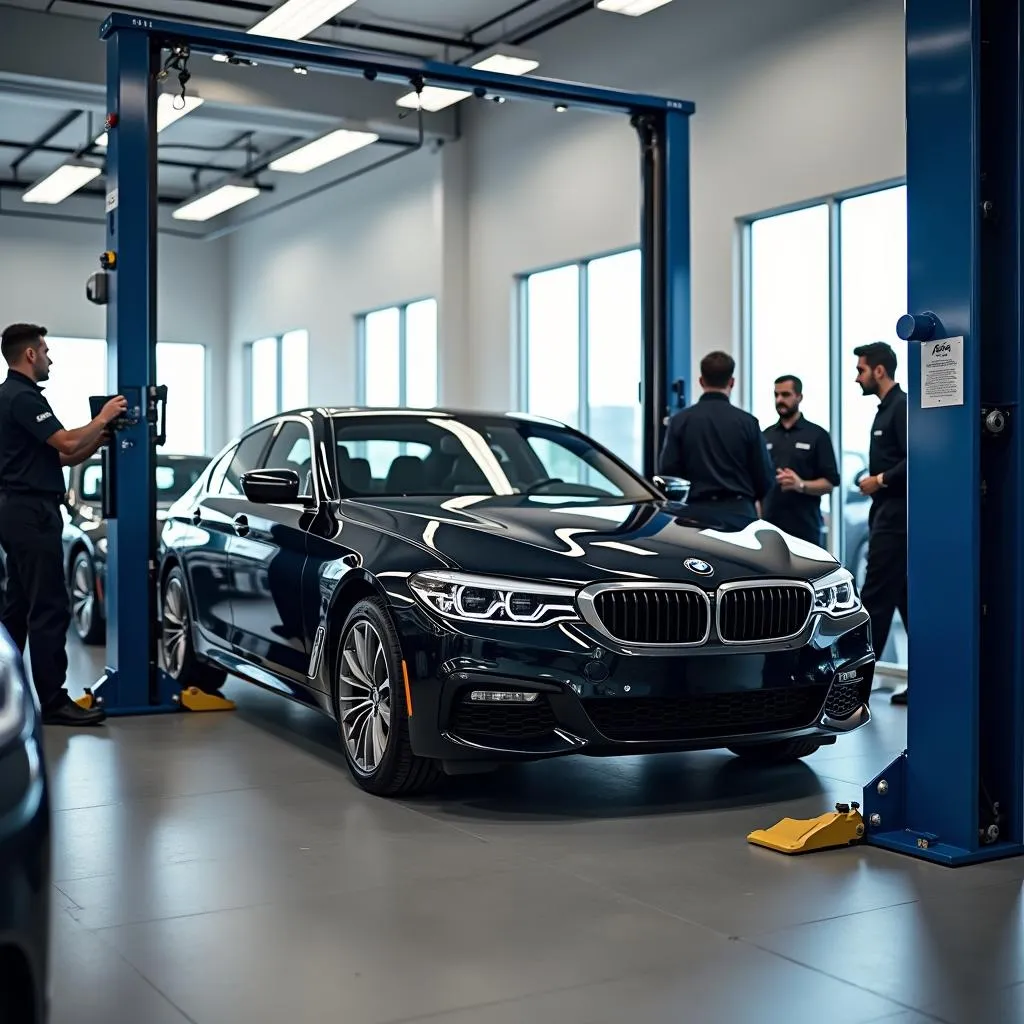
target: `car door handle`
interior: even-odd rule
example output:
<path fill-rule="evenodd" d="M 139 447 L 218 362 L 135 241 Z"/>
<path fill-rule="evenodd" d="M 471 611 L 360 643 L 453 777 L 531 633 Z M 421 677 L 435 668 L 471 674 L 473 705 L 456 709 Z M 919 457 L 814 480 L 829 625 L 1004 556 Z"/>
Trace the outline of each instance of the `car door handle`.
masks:
<path fill-rule="evenodd" d="M 249 525 L 246 515 L 240 514 L 233 518 L 235 532 L 240 536 L 246 536 L 249 532 Z"/>
<path fill-rule="evenodd" d="M 192 521 L 194 525 L 198 526 L 202 521 L 202 517 L 201 510 L 197 508 L 193 510 L 192 517 Z"/>

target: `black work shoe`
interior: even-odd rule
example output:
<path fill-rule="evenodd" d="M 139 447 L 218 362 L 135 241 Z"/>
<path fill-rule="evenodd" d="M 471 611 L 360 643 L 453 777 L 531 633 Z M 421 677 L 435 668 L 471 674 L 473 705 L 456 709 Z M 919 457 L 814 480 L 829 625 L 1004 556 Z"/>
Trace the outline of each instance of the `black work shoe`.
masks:
<path fill-rule="evenodd" d="M 899 705 L 907 705 L 907 699 L 908 689 L 904 687 L 904 689 L 893 694 L 891 698 L 891 703 Z"/>
<path fill-rule="evenodd" d="M 67 697 L 65 699 L 43 710 L 42 719 L 44 724 L 49 725 L 80 726 L 96 726 L 105 720 L 106 714 L 101 708 L 95 707 L 88 709 L 82 707 Z"/>

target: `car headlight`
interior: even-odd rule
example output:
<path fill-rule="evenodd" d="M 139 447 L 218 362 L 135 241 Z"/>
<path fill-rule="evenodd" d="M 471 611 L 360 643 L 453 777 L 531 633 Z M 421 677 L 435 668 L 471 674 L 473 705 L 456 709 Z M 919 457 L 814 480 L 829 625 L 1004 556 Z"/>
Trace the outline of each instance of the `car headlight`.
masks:
<path fill-rule="evenodd" d="M 409 581 L 412 591 L 425 606 L 448 619 L 525 626 L 541 626 L 577 618 L 574 588 L 551 584 L 520 581 L 448 571 L 426 571 L 412 576 Z"/>
<path fill-rule="evenodd" d="M 839 568 L 815 584 L 815 598 L 814 611 L 836 616 L 845 615 L 860 608 L 861 603 L 852 574 L 846 568 Z"/>
<path fill-rule="evenodd" d="M 16 655 L 4 649 L 4 645 L 0 642 L 0 750 L 21 735 L 27 723 L 31 699 L 27 683 L 19 671 L 15 660 Z"/>

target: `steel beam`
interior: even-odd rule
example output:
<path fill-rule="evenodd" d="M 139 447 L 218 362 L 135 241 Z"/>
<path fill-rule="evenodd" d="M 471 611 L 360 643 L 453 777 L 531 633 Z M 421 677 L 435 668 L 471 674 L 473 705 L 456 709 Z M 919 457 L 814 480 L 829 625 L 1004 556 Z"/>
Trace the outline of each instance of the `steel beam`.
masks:
<path fill-rule="evenodd" d="M 909 413 L 909 663 L 908 750 L 867 786 L 864 797 L 869 843 L 951 866 L 1023 854 L 1022 814 L 1024 775 L 1024 681 L 1021 658 L 1022 575 L 1020 529 L 1022 499 L 1020 398 L 1022 385 L 1021 346 L 1021 16 L 1022 0 L 906 0 L 909 310 L 897 329 L 908 341 Z M 946 371 L 946 388 L 929 368 L 945 358 L 962 344 L 961 370 Z M 953 392 L 937 407 L 929 399 L 944 389 Z"/>
<path fill-rule="evenodd" d="M 107 247 L 116 257 L 108 314 L 111 392 L 124 393 L 139 416 L 138 424 L 117 433 L 109 451 L 106 479 L 114 485 L 108 546 L 108 669 L 94 692 L 109 714 L 140 714 L 178 709 L 172 682 L 158 667 L 155 491 L 154 484 L 155 426 L 146 420 L 156 361 L 156 76 L 163 64 L 162 50 L 188 47 L 188 53 L 225 54 L 272 63 L 408 85 L 415 82 L 626 115 L 642 128 L 644 205 L 642 251 L 645 279 L 644 359 L 645 459 L 652 474 L 675 381 L 688 378 L 690 353 L 689 174 L 689 116 L 695 111 L 692 103 L 565 82 L 495 74 L 433 61 L 381 57 L 341 47 L 282 40 L 114 13 L 101 28 L 108 59 Z"/>

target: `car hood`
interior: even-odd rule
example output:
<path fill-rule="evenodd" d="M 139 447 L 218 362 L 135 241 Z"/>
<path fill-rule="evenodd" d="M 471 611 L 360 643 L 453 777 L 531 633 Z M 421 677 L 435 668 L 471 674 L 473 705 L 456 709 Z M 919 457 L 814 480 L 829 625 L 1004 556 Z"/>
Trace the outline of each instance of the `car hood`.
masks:
<path fill-rule="evenodd" d="M 773 576 L 816 580 L 839 565 L 825 550 L 786 534 L 762 520 L 739 529 L 710 514 L 673 503 L 593 504 L 526 497 L 475 498 L 466 496 L 442 502 L 419 499 L 367 499 L 344 503 L 342 517 L 403 537 L 429 551 L 451 567 L 473 572 L 584 583 L 613 579 L 707 581 L 710 586 L 742 577 Z M 686 567 L 687 558 L 707 562 L 713 572 L 702 576 Z"/>

